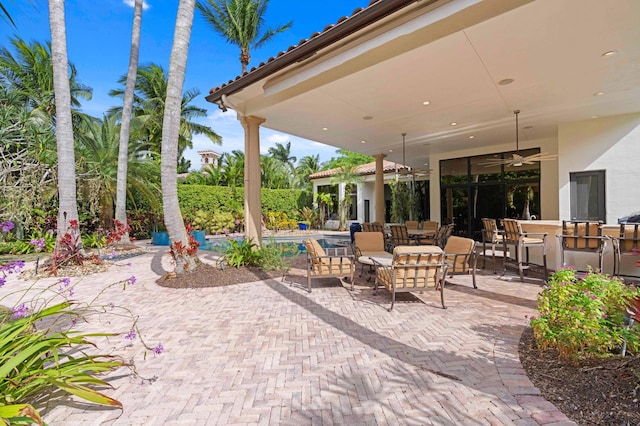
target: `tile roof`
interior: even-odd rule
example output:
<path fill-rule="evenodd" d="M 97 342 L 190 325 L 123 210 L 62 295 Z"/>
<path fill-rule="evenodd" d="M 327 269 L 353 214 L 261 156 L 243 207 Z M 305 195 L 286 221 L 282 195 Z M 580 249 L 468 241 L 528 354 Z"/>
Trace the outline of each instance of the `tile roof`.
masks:
<path fill-rule="evenodd" d="M 363 28 L 419 0 L 371 0 L 366 7 L 355 9 L 350 16 L 341 17 L 335 24 L 329 24 L 320 32 L 315 32 L 307 39 L 303 39 L 296 45 L 292 45 L 285 51 L 281 52 L 240 75 L 217 87 L 210 89 L 209 94 L 206 99 L 211 102 L 215 102 L 220 99 L 223 94 L 233 93 L 291 64 L 308 58 L 318 51 Z M 428 2 L 436 2 L 440 0 L 428 0 Z"/>
<path fill-rule="evenodd" d="M 370 163 L 364 164 L 356 167 L 354 171 L 356 175 L 362 176 L 375 174 L 376 163 L 375 161 Z M 332 169 L 326 170 L 314 173 L 308 176 L 310 180 L 329 177 L 336 175 L 342 168 L 334 168 Z M 401 169 L 405 167 L 398 163 L 383 160 L 383 170 L 385 174 L 391 172 L 395 172 L 396 168 Z"/>

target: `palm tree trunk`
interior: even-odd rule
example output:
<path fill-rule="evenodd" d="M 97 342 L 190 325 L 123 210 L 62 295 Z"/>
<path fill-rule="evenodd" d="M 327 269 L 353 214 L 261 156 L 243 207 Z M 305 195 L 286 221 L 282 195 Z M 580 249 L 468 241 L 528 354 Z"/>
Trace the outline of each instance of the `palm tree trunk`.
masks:
<path fill-rule="evenodd" d="M 162 139 L 161 178 L 165 224 L 171 241 L 171 247 L 175 262 L 175 274 L 193 271 L 199 264 L 199 260 L 190 243 L 179 207 L 177 191 L 177 167 L 178 141 L 181 113 L 181 107 L 182 93 L 195 5 L 195 0 L 181 0 L 179 4 L 169 69 L 167 90 L 163 122 Z"/>
<path fill-rule="evenodd" d="M 120 133 L 117 179 L 116 200 L 115 218 L 124 225 L 127 225 L 126 204 L 126 197 L 128 165 L 128 144 L 130 132 L 130 124 L 132 112 L 132 108 L 137 71 L 140 40 L 142 10 L 143 0 L 135 0 L 134 15 L 132 30 L 132 39 L 129 64 L 126 83 Z M 122 237 L 125 242 L 129 242 L 129 236 L 127 232 Z"/>
<path fill-rule="evenodd" d="M 76 192 L 74 141 L 72 123 L 68 60 L 67 55 L 64 0 L 49 0 L 49 16 L 52 45 L 52 59 L 54 83 L 54 91 L 56 111 L 56 134 L 58 165 L 58 183 L 59 201 L 58 224 L 58 241 L 67 232 L 71 233 L 80 232 L 76 226 L 70 227 L 70 222 L 78 220 Z M 78 244 L 81 244 L 81 239 L 77 238 Z"/>

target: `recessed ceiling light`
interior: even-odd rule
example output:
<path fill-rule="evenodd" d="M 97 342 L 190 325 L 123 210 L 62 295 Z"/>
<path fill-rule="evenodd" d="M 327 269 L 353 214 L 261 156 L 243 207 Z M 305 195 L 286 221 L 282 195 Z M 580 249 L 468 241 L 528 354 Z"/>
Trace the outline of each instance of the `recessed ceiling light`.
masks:
<path fill-rule="evenodd" d="M 365 140 L 361 140 L 361 143 L 364 144 L 367 142 Z"/>
<path fill-rule="evenodd" d="M 605 52 L 600 56 L 605 57 L 610 57 L 616 55 L 618 52 L 614 50 L 609 51 Z"/>
<path fill-rule="evenodd" d="M 604 92 L 597 92 L 596 94 L 595 92 L 593 96 L 601 96 L 605 94 Z"/>
<path fill-rule="evenodd" d="M 365 116 L 364 115 L 363 120 L 371 120 L 374 118 L 371 116 Z"/>
<path fill-rule="evenodd" d="M 391 149 L 389 149 L 388 152 L 393 152 L 393 150 Z"/>
<path fill-rule="evenodd" d="M 506 79 L 501 80 L 497 83 L 500 85 L 506 85 L 510 84 L 514 82 L 514 79 L 510 78 L 506 78 Z"/>
<path fill-rule="evenodd" d="M 594 115 L 590 118 L 594 119 L 599 118 L 599 115 Z"/>
<path fill-rule="evenodd" d="M 425 105 L 425 106 L 430 104 L 430 101 L 425 101 L 421 104 Z"/>
<path fill-rule="evenodd" d="M 469 139 L 473 139 L 476 137 L 474 135 L 470 135 L 469 138 Z"/>
<path fill-rule="evenodd" d="M 455 126 L 459 123 L 455 122 L 451 122 L 450 124 L 451 126 Z"/>
<path fill-rule="evenodd" d="M 323 127 L 322 129 L 323 131 L 327 131 L 329 129 L 327 127 Z"/>

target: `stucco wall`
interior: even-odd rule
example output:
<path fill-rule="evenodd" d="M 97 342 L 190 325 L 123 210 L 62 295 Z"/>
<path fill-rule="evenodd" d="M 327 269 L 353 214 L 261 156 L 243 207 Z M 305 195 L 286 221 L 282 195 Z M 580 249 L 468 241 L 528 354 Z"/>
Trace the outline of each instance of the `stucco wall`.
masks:
<path fill-rule="evenodd" d="M 560 125 L 558 132 L 559 176 L 560 219 L 570 219 L 570 200 L 569 173 L 592 170 L 605 170 L 606 223 L 615 224 L 618 218 L 640 210 L 640 114 L 628 114 L 615 116 L 605 117 Z"/>

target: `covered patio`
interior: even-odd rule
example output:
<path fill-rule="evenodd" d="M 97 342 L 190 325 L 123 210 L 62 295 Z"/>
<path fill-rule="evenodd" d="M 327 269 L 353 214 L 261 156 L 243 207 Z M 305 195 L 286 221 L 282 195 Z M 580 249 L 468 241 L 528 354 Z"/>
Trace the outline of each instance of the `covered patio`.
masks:
<path fill-rule="evenodd" d="M 494 0 L 432 0 L 428 1 L 374 0 L 368 5 L 229 82 L 211 90 L 206 100 L 236 111 L 245 129 L 245 176 L 247 236 L 260 241 L 259 214 L 260 210 L 258 162 L 261 126 L 376 157 L 376 188 L 369 203 L 371 220 L 384 221 L 382 161 L 403 162 L 403 136 L 406 132 L 406 165 L 415 169 L 430 170 L 429 219 L 440 222 L 455 221 L 457 234 L 475 236 L 481 217 L 518 217 L 522 207 L 508 208 L 510 180 L 517 173 L 535 192 L 536 219 L 552 221 L 575 218 L 597 210 L 593 217 L 610 225 L 639 208 L 640 186 L 629 184 L 640 179 L 640 89 L 640 26 L 640 3 L 634 0 L 621 0 L 611 4 L 597 0 L 519 0 L 506 2 Z M 557 158 L 522 165 L 511 160 L 514 154 L 531 155 L 546 153 Z M 500 207 L 495 211 L 478 211 L 483 202 Z M 516 109 L 520 111 L 517 147 L 514 119 Z M 487 169 L 483 164 L 498 158 L 504 163 Z M 586 179 L 592 187 L 575 191 Z"/>

